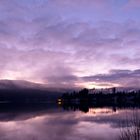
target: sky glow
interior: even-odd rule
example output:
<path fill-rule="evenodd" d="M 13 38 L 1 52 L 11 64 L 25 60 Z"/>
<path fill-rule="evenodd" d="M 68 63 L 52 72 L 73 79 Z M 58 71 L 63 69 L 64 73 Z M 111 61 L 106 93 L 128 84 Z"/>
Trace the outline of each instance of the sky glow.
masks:
<path fill-rule="evenodd" d="M 119 86 L 130 87 L 140 87 L 140 0 L 1 0 L 0 3 L 0 78 L 2 79 L 25 80 L 43 83 L 50 87 L 73 87 L 82 86 L 91 88 L 96 87 L 100 88 L 105 87 Z"/>

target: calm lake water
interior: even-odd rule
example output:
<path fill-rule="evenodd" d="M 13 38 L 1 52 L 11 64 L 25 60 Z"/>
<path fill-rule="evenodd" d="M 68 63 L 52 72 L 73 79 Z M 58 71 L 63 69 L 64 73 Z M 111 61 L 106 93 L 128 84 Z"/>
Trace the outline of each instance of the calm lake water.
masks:
<path fill-rule="evenodd" d="M 18 107 L 14 108 L 0 108 L 0 140 L 116 140 L 120 137 L 121 130 L 127 127 L 125 122 L 130 120 L 133 116 L 135 111 L 140 116 L 140 109 L 128 108 L 123 109 L 107 107 L 101 108 L 89 108 L 88 112 L 83 112 L 78 110 L 74 111 L 70 110 L 65 110 L 62 108 L 55 105 L 41 105 L 44 107 L 32 107 L 28 106 L 22 108 Z"/>

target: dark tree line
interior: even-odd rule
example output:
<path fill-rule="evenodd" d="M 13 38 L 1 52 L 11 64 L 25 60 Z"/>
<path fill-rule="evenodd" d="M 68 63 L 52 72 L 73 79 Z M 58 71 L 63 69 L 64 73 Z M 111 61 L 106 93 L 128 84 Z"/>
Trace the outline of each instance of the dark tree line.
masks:
<path fill-rule="evenodd" d="M 89 95 L 89 90 L 87 89 L 83 89 L 78 92 L 67 93 L 63 94 L 61 98 L 64 105 L 65 104 L 69 103 L 78 104 L 82 104 L 80 103 L 87 104 L 91 104 L 96 106 L 96 105 L 100 106 L 113 105 L 121 106 L 121 105 L 123 106 L 128 105 L 126 106 L 131 105 L 129 106 L 134 105 L 138 105 L 139 107 L 140 103 L 140 91 L 124 92 L 126 91 L 119 92 L 115 92 L 111 94 L 109 93 L 105 93 L 102 91 L 99 92 L 95 94 L 96 93 L 90 94 Z"/>

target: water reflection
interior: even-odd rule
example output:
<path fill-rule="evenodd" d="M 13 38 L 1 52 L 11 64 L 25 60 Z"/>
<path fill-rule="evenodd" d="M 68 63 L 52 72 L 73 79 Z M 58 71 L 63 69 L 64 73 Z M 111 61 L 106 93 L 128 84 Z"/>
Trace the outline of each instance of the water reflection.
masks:
<path fill-rule="evenodd" d="M 73 109 L 71 111 L 69 106 L 69 111 L 65 110 L 61 107 L 59 107 L 55 104 L 50 104 L 32 105 L 28 105 L 12 107 L 12 106 L 8 107 L 8 105 L 4 107 L 4 106 L 0 108 L 0 140 L 12 140 L 10 139 L 19 140 L 26 140 L 24 139 L 33 140 L 59 140 L 57 139 L 66 140 L 115 140 L 119 138 L 120 134 L 120 129 L 128 127 L 125 122 L 126 122 L 126 115 L 127 117 L 127 121 L 131 119 L 134 113 L 134 110 L 137 111 L 138 117 L 140 114 L 140 110 L 136 108 L 117 108 L 111 107 L 103 107 L 105 108 L 97 107 L 93 108 L 93 107 L 89 108 L 86 113 L 79 110 Z"/>

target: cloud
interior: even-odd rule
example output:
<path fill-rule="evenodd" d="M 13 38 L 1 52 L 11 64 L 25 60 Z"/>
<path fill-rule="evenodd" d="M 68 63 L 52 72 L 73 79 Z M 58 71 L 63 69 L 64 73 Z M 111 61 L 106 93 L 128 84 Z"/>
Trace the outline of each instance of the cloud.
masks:
<path fill-rule="evenodd" d="M 33 34 L 29 34 L 26 36 L 27 32 L 25 30 L 25 34 L 21 32 L 15 34 L 15 29 L 13 32 L 7 28 L 3 28 L 7 34 L 1 32 L 1 61 L 1 72 L 4 71 L 5 75 L 11 71 L 15 72 L 24 71 L 27 75 L 25 77 L 17 76 L 19 78 L 35 79 L 39 79 L 45 81 L 50 85 L 54 84 L 55 85 L 65 86 L 70 84 L 75 85 L 76 82 L 78 82 L 78 76 L 75 76 L 76 73 L 84 73 L 89 75 L 87 72 L 91 70 L 89 74 L 95 73 L 99 70 L 107 69 L 108 70 L 112 69 L 117 64 L 121 68 L 122 64 L 128 67 L 131 66 L 140 66 L 138 53 L 139 49 L 138 46 L 131 47 L 132 43 L 139 39 L 139 28 L 136 23 L 135 27 L 131 26 L 131 24 L 125 29 L 121 29 L 125 26 L 123 24 L 108 22 L 104 21 L 105 25 L 100 24 L 94 28 L 91 24 L 79 22 L 80 23 L 70 23 L 61 20 L 55 23 L 51 24 L 44 24 L 48 22 L 41 19 L 37 19 L 36 23 L 32 22 L 32 27 L 29 23 L 30 30 L 34 32 Z M 130 50 L 134 52 L 134 56 L 129 55 Z M 27 27 L 25 23 L 21 21 L 23 27 Z M 119 53 L 122 51 L 127 51 L 123 53 Z M 8 25 L 9 29 L 13 28 Z M 26 69 L 29 65 L 30 69 Z M 129 35 L 130 32 L 134 34 Z M 101 62 L 103 65 L 99 65 Z M 92 64 L 93 68 L 90 68 Z"/>
<path fill-rule="evenodd" d="M 32 80 L 32 79 L 46 82 L 54 85 L 60 83 L 60 85 L 73 85 L 79 81 L 79 77 L 83 77 L 87 75 L 95 75 L 99 73 L 106 73 L 113 69 L 129 69 L 127 70 L 139 69 L 140 65 L 140 59 L 139 55 L 140 51 L 139 45 L 140 31 L 139 21 L 135 19 L 124 21 L 110 19 L 112 15 L 102 15 L 107 9 L 111 9 L 115 5 L 109 1 L 101 0 L 81 0 L 79 6 L 79 0 L 72 2 L 69 0 L 62 1 L 54 0 L 19 1 L 15 0 L 12 3 L 8 0 L 2 0 L 0 4 L 0 68 L 1 78 L 11 77 L 28 79 L 28 80 Z"/>
<path fill-rule="evenodd" d="M 126 3 L 125 8 L 130 9 L 135 8 L 139 8 L 140 6 L 140 1 L 138 0 L 128 0 L 127 5 Z"/>
<path fill-rule="evenodd" d="M 128 87 L 139 87 L 140 85 L 140 71 L 139 69 L 137 70 L 132 71 L 130 70 L 112 70 L 107 74 L 100 74 L 92 76 L 83 77 L 84 80 L 90 82 L 97 82 L 98 85 L 98 83 L 101 84 L 99 83 L 109 84 L 107 83 L 117 84 L 121 86 Z"/>

